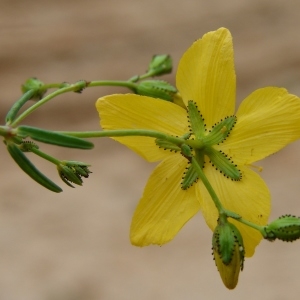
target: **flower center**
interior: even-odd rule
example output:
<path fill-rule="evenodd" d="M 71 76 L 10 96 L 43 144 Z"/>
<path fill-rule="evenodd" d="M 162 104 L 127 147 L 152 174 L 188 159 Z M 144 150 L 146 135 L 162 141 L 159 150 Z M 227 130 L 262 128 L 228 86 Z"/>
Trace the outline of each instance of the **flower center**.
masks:
<path fill-rule="evenodd" d="M 194 157 L 197 161 L 200 167 L 204 169 L 205 156 L 209 158 L 209 161 L 214 168 L 226 177 L 237 182 L 241 179 L 241 173 L 237 166 L 227 154 L 220 150 L 216 150 L 213 146 L 223 143 L 229 135 L 236 122 L 236 116 L 229 116 L 221 120 L 213 126 L 211 130 L 207 130 L 204 119 L 194 101 L 189 101 L 187 108 L 189 124 L 189 130 L 190 132 L 181 137 L 185 141 L 184 144 L 190 147 Z M 190 160 L 188 160 L 188 164 L 182 178 L 181 188 L 185 190 L 192 186 L 198 179 L 198 175 L 194 167 L 190 164 Z M 176 152 L 181 152 L 183 156 L 185 156 L 182 150 L 182 145 L 176 145 L 167 141 L 157 139 L 156 143 L 159 147 Z"/>

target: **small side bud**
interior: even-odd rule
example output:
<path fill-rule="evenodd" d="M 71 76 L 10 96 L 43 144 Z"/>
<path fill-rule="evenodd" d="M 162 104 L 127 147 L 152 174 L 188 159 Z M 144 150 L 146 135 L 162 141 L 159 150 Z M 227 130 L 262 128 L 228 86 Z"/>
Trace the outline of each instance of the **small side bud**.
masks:
<path fill-rule="evenodd" d="M 36 78 L 31 78 L 27 80 L 26 81 L 22 86 L 22 92 L 25 93 L 30 90 L 34 90 L 34 95 L 32 96 L 32 100 L 38 100 L 42 99 L 44 95 L 47 91 L 44 87 L 44 83 Z"/>
<path fill-rule="evenodd" d="M 170 84 L 164 81 L 160 80 L 146 80 L 141 82 L 136 86 L 135 91 L 136 94 L 143 95 L 151 97 L 158 98 L 169 101 L 173 102 L 173 96 L 177 93 L 177 89 Z"/>
<path fill-rule="evenodd" d="M 225 286 L 229 289 L 234 289 L 238 283 L 238 279 L 240 270 L 243 270 L 245 252 L 242 237 L 238 229 L 231 223 L 230 223 L 225 219 L 220 222 L 220 218 L 213 234 L 212 245 L 213 243 L 213 253 L 216 265 L 220 274 L 222 280 Z"/>
<path fill-rule="evenodd" d="M 300 238 L 300 218 L 295 216 L 289 215 L 283 215 L 276 220 L 272 222 L 268 225 L 265 228 L 266 236 L 264 237 L 270 241 L 274 241 L 276 238 L 283 241 L 290 242 L 294 241 Z"/>
<path fill-rule="evenodd" d="M 172 69 L 172 60 L 170 56 L 168 55 L 155 55 L 153 56 L 148 68 L 148 73 L 151 73 L 152 76 L 157 76 L 171 73 Z"/>

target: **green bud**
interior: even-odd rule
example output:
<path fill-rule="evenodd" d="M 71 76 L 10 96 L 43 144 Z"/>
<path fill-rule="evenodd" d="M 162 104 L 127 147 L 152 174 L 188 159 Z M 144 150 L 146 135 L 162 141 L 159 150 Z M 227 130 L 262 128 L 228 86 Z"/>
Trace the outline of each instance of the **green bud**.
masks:
<path fill-rule="evenodd" d="M 213 253 L 216 265 L 220 274 L 222 280 L 225 286 L 229 289 L 234 289 L 238 283 L 238 279 L 240 270 L 243 270 L 245 252 L 242 237 L 238 229 L 231 223 L 230 223 L 225 219 L 221 220 L 220 218 L 213 234 L 212 245 L 213 243 Z"/>
<path fill-rule="evenodd" d="M 136 86 L 135 91 L 136 94 L 143 95 L 155 98 L 158 98 L 169 101 L 173 101 L 173 95 L 175 95 L 177 91 L 176 88 L 171 85 L 167 82 L 160 80 L 146 80 L 141 82 Z"/>
<path fill-rule="evenodd" d="M 300 238 L 300 218 L 295 216 L 289 215 L 285 215 L 280 217 L 276 220 L 272 222 L 268 225 L 265 228 L 266 236 L 264 237 L 270 241 L 274 241 L 276 238 L 283 241 L 290 242 L 294 241 Z"/>
<path fill-rule="evenodd" d="M 25 93 L 29 91 L 30 90 L 34 90 L 34 94 L 32 97 L 33 100 L 38 100 L 42 99 L 44 95 L 47 91 L 44 87 L 44 83 L 36 78 L 29 78 L 22 86 L 22 92 Z"/>
<path fill-rule="evenodd" d="M 148 73 L 151 73 L 152 76 L 157 76 L 165 74 L 171 73 L 172 69 L 172 60 L 170 56 L 168 55 L 155 55 L 153 56 L 148 68 Z"/>
<path fill-rule="evenodd" d="M 87 168 L 91 165 L 81 162 L 77 161 L 61 161 L 61 162 L 57 167 L 60 178 L 70 187 L 75 187 L 70 183 L 73 183 L 81 186 L 83 182 L 82 177 L 88 178 L 91 171 Z"/>

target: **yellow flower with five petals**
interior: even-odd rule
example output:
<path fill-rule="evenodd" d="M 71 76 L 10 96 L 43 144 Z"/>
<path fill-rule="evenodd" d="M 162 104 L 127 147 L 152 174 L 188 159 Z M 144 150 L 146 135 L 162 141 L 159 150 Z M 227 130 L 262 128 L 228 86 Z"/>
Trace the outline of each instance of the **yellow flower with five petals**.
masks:
<path fill-rule="evenodd" d="M 105 131 L 121 129 L 147 129 L 159 131 L 174 136 L 185 136 L 189 141 L 193 139 L 201 145 L 192 149 L 198 156 L 198 161 L 212 186 L 225 208 L 238 214 L 246 220 L 259 225 L 266 225 L 270 212 L 270 192 L 261 177 L 251 169 L 251 164 L 272 154 L 300 137 L 300 99 L 290 94 L 284 88 L 269 87 L 258 89 L 248 96 L 235 113 L 236 79 L 234 65 L 232 40 L 230 32 L 223 27 L 216 31 L 207 33 L 187 50 L 181 59 L 177 71 L 176 82 L 178 90 L 186 107 L 197 107 L 199 111 L 199 124 L 191 127 L 189 110 L 170 102 L 139 95 L 112 95 L 101 98 L 95 103 L 101 119 L 101 126 Z M 154 138 L 142 136 L 113 137 L 134 151 L 150 162 L 161 161 L 149 178 L 132 220 L 130 236 L 133 244 L 139 246 L 154 244 L 161 245 L 173 239 L 186 222 L 201 210 L 208 226 L 213 230 L 217 226 L 218 212 L 212 199 L 202 182 L 189 170 L 190 166 L 189 161 L 179 152 L 161 149 Z M 231 219 L 243 237 L 246 257 L 252 256 L 262 237 L 258 231 Z M 183 183 L 189 174 L 193 177 L 194 184 L 189 184 L 183 188 Z M 216 138 L 216 127 L 227 135 L 220 139 Z M 228 173 L 226 167 L 232 167 L 231 171 L 238 173 L 237 177 Z M 237 121 L 228 125 L 227 119 Z"/>

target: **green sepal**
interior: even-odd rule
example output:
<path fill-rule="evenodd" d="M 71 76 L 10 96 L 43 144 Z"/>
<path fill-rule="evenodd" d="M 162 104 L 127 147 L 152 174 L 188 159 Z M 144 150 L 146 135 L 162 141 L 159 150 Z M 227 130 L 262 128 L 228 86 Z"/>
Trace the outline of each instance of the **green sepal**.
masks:
<path fill-rule="evenodd" d="M 7 149 L 11 156 L 21 169 L 34 180 L 41 185 L 50 190 L 57 193 L 62 192 L 62 189 L 49 179 L 36 168 L 15 143 L 7 142 Z"/>
<path fill-rule="evenodd" d="M 235 254 L 236 242 L 239 246 L 240 264 L 241 271 L 243 269 L 243 265 L 245 253 L 243 239 L 239 231 L 235 225 L 231 223 L 224 219 L 222 221 L 221 217 L 218 221 L 218 224 L 214 231 L 212 243 L 214 248 L 222 260 L 225 265 L 229 265 L 231 262 Z"/>
<path fill-rule="evenodd" d="M 86 178 L 88 178 L 90 173 L 93 173 L 89 170 L 88 166 L 89 167 L 92 165 L 83 162 L 77 161 L 63 161 L 60 163 L 64 164 L 72 169 L 77 175 L 82 176 Z"/>
<path fill-rule="evenodd" d="M 189 102 L 188 100 L 188 108 L 187 106 L 188 111 L 188 115 L 190 123 L 191 130 L 193 134 L 194 134 L 196 139 L 202 139 L 204 135 L 205 129 L 205 125 L 204 120 L 195 102 L 190 100 Z"/>
<path fill-rule="evenodd" d="M 276 220 L 264 227 L 266 235 L 265 238 L 269 240 L 269 241 L 273 241 L 277 238 L 283 241 L 290 242 L 294 241 L 300 238 L 300 218 L 295 216 L 289 215 L 285 215 L 280 217 Z"/>
<path fill-rule="evenodd" d="M 199 176 L 197 172 L 193 166 L 191 165 L 189 165 L 186 170 L 182 179 L 181 186 L 182 189 L 185 190 L 192 186 L 199 178 Z M 202 151 L 196 150 L 195 153 L 195 158 L 200 167 L 203 168 L 204 164 L 204 156 Z"/>
<path fill-rule="evenodd" d="M 210 147 L 206 147 L 205 149 L 205 153 L 209 158 L 213 166 L 227 177 L 233 180 L 237 181 L 241 179 L 241 173 L 238 169 L 236 165 L 222 152 L 214 149 L 215 148 Z"/>
<path fill-rule="evenodd" d="M 172 143 L 165 140 L 160 139 L 156 139 L 155 141 L 156 145 L 160 148 L 163 148 L 164 150 L 177 151 L 175 152 L 180 151 L 181 151 L 181 148 L 178 146 Z"/>
<path fill-rule="evenodd" d="M 65 165 L 58 165 L 57 167 L 60 178 L 69 186 L 74 188 L 74 187 L 70 182 L 74 183 L 81 186 L 82 184 L 82 180 L 78 174 L 70 167 Z"/>
<path fill-rule="evenodd" d="M 208 134 L 204 137 L 204 141 L 205 145 L 210 146 L 221 143 L 222 142 L 227 138 L 230 133 L 236 122 L 236 116 L 230 116 L 221 121 L 213 126 L 213 127 L 209 134 Z"/>
<path fill-rule="evenodd" d="M 196 171 L 192 165 L 190 165 L 187 167 L 187 171 L 184 174 L 183 179 L 181 183 L 181 188 L 184 190 L 188 189 L 190 187 L 197 181 L 198 177 L 197 171 Z"/>
<path fill-rule="evenodd" d="M 25 92 L 18 101 L 16 101 L 10 109 L 5 118 L 6 124 L 9 125 L 15 118 L 19 111 L 25 103 L 31 99 L 35 94 L 35 90 L 32 89 Z"/>
<path fill-rule="evenodd" d="M 83 149 L 91 149 L 95 146 L 90 142 L 80 138 L 75 137 L 60 133 L 55 132 L 34 127 L 22 125 L 17 128 L 18 134 L 20 136 L 24 138 L 28 136 L 32 138 L 34 140 L 39 141 L 45 143 L 61 146 L 65 147 Z"/>

